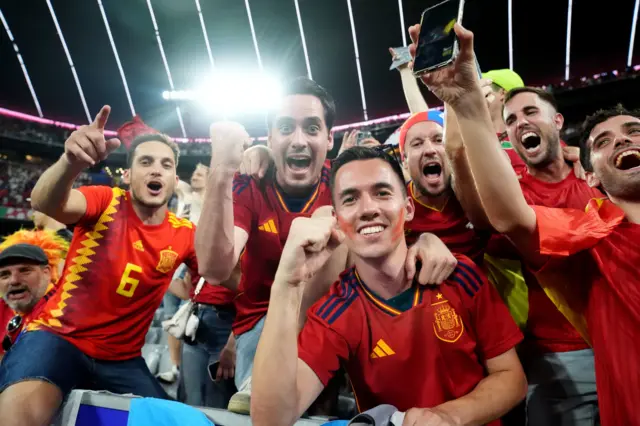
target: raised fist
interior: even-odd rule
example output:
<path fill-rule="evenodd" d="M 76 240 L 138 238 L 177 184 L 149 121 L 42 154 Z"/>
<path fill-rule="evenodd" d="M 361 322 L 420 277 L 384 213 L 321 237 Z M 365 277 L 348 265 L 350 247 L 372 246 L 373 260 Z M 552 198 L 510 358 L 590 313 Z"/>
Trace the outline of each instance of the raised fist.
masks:
<path fill-rule="evenodd" d="M 234 171 L 238 170 L 242 162 L 245 149 L 251 145 L 251 138 L 245 129 L 241 124 L 234 122 L 227 121 L 212 124 L 210 128 L 212 160 L 211 161 L 212 167 L 225 167 Z"/>
<path fill-rule="evenodd" d="M 111 110 L 110 106 L 104 105 L 97 115 L 95 119 L 91 124 L 82 126 L 71 134 L 64 144 L 64 157 L 71 165 L 83 168 L 92 166 L 107 158 L 108 155 L 120 146 L 120 140 L 116 138 L 105 141 L 104 133 L 104 129 Z"/>
<path fill-rule="evenodd" d="M 324 265 L 334 251 L 343 242 L 344 234 L 337 227 L 336 218 L 329 216 L 315 216 L 310 218 L 300 217 L 294 219 L 281 257 L 278 270 L 276 274 L 276 282 L 293 286 L 307 284 Z"/>

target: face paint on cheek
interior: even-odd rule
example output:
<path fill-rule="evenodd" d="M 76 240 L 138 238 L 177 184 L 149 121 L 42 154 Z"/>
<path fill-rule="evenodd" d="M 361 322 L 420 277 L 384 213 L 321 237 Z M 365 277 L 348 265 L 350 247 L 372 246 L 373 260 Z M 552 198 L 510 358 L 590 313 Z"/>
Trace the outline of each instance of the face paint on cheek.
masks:
<path fill-rule="evenodd" d="M 356 231 L 354 225 L 339 215 L 336 215 L 337 222 L 340 229 L 341 230 L 351 239 L 356 235 Z"/>
<path fill-rule="evenodd" d="M 397 241 L 404 236 L 404 227 L 406 212 L 406 208 L 402 207 L 399 212 L 397 216 L 397 222 L 393 225 L 392 230 L 392 241 Z"/>

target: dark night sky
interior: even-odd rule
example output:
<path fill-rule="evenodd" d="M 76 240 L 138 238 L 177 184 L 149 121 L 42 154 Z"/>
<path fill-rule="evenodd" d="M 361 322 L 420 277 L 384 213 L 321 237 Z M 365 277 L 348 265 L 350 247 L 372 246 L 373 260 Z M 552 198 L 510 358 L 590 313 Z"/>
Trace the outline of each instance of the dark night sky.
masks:
<path fill-rule="evenodd" d="M 70 69 L 45 0 L 0 0 L 0 6 L 23 56 L 45 117 L 83 124 L 86 118 Z M 103 0 L 105 9 L 137 112 L 151 125 L 173 136 L 181 135 L 174 106 L 162 99 L 161 94 L 169 86 L 145 0 Z M 90 112 L 93 116 L 105 102 L 112 106 L 112 117 L 108 127 L 115 128 L 130 118 L 130 110 L 97 2 L 93 0 L 51 0 L 77 70 Z M 336 97 L 339 124 L 362 120 L 360 95 L 346 0 L 299 0 L 313 77 Z M 388 71 L 390 60 L 387 48 L 402 44 L 397 0 L 352 0 L 352 4 L 360 54 L 369 119 L 405 112 L 406 107 L 397 73 Z M 514 67 L 528 84 L 560 82 L 564 74 L 567 9 L 566 0 L 514 0 Z M 624 68 L 626 63 L 634 0 L 616 0 L 594 10 L 592 1 L 576 0 L 574 4 L 571 59 L 573 75 L 584 75 Z M 210 71 L 210 65 L 194 0 L 151 0 L 176 88 L 192 88 Z M 288 78 L 307 74 L 293 0 L 251 0 L 252 15 L 265 70 Z M 216 67 L 225 70 L 259 70 L 243 0 L 200 0 Z M 508 67 L 507 0 L 468 0 L 463 23 L 476 34 L 476 53 L 483 70 Z M 0 29 L 0 106 L 38 115 L 6 31 Z M 195 106 L 183 110 L 188 137 L 206 137 L 208 124 L 215 118 Z M 403 0 L 406 27 L 418 21 L 421 11 L 438 0 Z M 255 137 L 266 134 L 262 118 L 258 116 L 237 117 Z M 636 52 L 640 51 L 639 30 L 636 35 Z"/>

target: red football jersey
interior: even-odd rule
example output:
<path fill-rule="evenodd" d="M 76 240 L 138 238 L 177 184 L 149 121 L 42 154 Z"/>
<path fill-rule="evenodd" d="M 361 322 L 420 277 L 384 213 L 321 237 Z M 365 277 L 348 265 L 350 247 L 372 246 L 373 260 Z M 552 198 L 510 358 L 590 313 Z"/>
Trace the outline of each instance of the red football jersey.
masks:
<path fill-rule="evenodd" d="M 450 196 L 444 208 L 440 211 L 421 202 L 415 194 L 413 182 L 408 182 L 407 188 L 408 195 L 412 197 L 415 205 L 414 219 L 405 223 L 405 232 L 408 245 L 414 244 L 421 233 L 433 233 L 443 241 L 452 252 L 468 256 L 478 264 L 482 263 L 485 248 L 490 234 L 484 235 L 474 230 L 459 202 L 454 195 Z"/>
<path fill-rule="evenodd" d="M 533 275 L 529 272 L 526 277 L 528 288 L 529 310 L 529 317 L 527 325 L 527 343 L 531 344 L 534 350 L 538 350 L 542 352 L 561 352 L 585 349 L 589 347 L 580 334 L 560 312 L 549 298 Z M 526 169 L 520 173 L 520 185 L 528 204 L 556 208 L 573 208 L 583 210 L 592 198 L 599 198 L 604 196 L 598 189 L 592 188 L 584 181 L 575 176 L 573 170 L 562 182 L 548 183 L 535 178 Z"/>
<path fill-rule="evenodd" d="M 235 292 L 220 285 L 212 285 L 205 282 L 199 294 L 195 298 L 195 302 L 203 304 L 218 306 L 223 306 L 232 304 L 235 297 Z M 198 275 L 193 275 L 192 280 L 192 288 L 189 297 L 194 298 L 195 294 L 195 288 L 197 285 L 200 278 Z"/>
<path fill-rule="evenodd" d="M 247 232 L 249 236 L 241 259 L 242 277 L 240 285 L 240 292 L 235 299 L 236 317 L 233 327 L 234 334 L 238 335 L 250 330 L 266 314 L 270 295 L 271 286 L 277 270 L 283 248 L 293 219 L 300 216 L 309 217 L 318 207 L 331 205 L 329 185 L 330 167 L 328 163 L 323 167 L 320 180 L 316 187 L 306 200 L 296 200 L 301 206 L 300 212 L 291 211 L 287 204 L 287 197 L 279 191 L 275 182 L 267 184 L 261 187 L 259 183 L 246 175 L 237 175 L 234 179 L 233 187 L 234 201 L 234 224 Z"/>
<path fill-rule="evenodd" d="M 452 276 L 440 286 L 423 286 L 417 285 L 390 300 L 382 300 L 360 280 L 354 268 L 348 269 L 332 287 L 329 293 L 310 308 L 307 321 L 299 337 L 299 358 L 311 368 L 325 386 L 342 364 L 345 368 L 351 380 L 359 411 L 363 411 L 380 404 L 392 404 L 402 411 L 415 407 L 428 408 L 469 394 L 486 375 L 484 362 L 508 351 L 522 340 L 522 335 L 496 290 L 490 285 L 476 264 L 466 257 L 459 255 L 457 268 Z M 490 425 L 499 425 L 501 421 L 494 421 Z"/>
<path fill-rule="evenodd" d="M 624 213 L 610 201 L 594 200 L 590 205 L 589 211 L 535 207 L 539 232 L 541 253 L 554 257 L 539 273 L 540 279 L 547 279 L 549 274 L 561 278 L 548 280 L 558 284 L 557 289 L 573 309 L 584 315 L 595 354 L 595 369 L 601 420 L 603 425 L 638 425 L 637 407 L 640 400 L 640 368 L 637 361 L 640 357 L 640 277 L 637 272 L 640 261 L 640 225 L 630 223 L 624 220 Z"/>
<path fill-rule="evenodd" d="M 178 218 L 168 211 L 161 225 L 145 225 L 135 213 L 128 191 L 104 186 L 87 186 L 79 189 L 87 199 L 87 209 L 83 218 L 76 224 L 73 237 L 57 291 L 48 301 L 38 319 L 30 324 L 29 329 L 45 329 L 60 335 L 91 357 L 106 360 L 124 360 L 139 356 L 150 324 L 177 267 L 184 262 L 192 270 L 198 270 L 194 247 L 195 226 L 189 220 Z"/>

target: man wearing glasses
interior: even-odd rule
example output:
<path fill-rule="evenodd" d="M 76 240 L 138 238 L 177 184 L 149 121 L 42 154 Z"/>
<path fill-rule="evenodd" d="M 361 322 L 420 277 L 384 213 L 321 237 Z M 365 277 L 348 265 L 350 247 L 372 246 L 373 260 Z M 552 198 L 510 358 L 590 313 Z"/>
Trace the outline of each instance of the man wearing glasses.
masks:
<path fill-rule="evenodd" d="M 2 348 L 0 352 L 0 358 L 9 349 L 21 330 L 24 323 L 28 322 L 33 313 L 37 313 L 45 300 L 44 296 L 51 281 L 52 272 L 48 258 L 42 248 L 29 244 L 23 243 L 13 245 L 0 252 L 0 292 L 3 300 L 0 304 L 0 337 L 2 341 Z"/>

